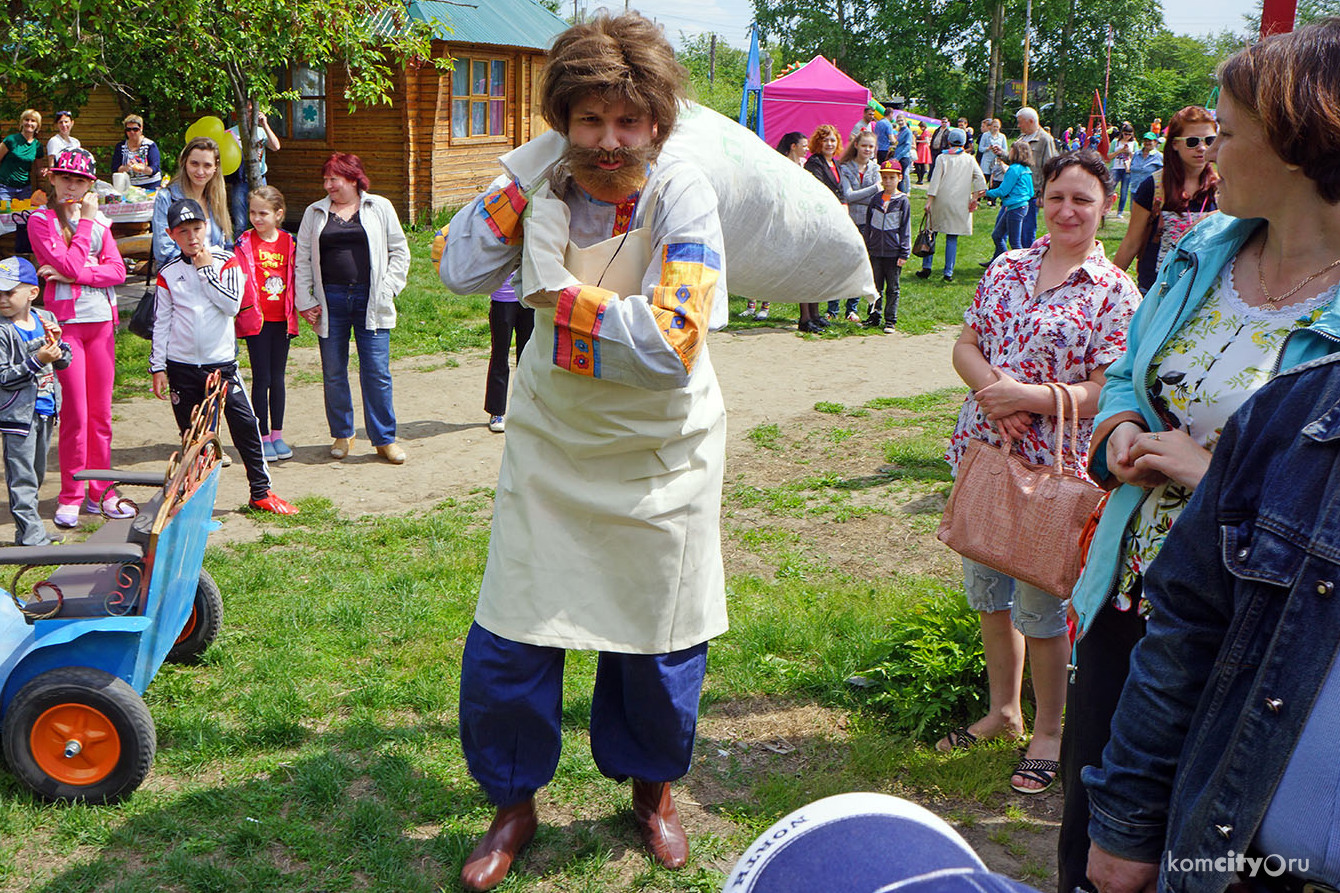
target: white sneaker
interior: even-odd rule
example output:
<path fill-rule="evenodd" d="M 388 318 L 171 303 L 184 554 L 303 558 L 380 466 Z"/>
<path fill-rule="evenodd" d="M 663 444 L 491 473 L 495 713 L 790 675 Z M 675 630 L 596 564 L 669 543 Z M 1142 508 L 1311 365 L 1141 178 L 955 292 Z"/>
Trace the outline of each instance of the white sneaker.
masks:
<path fill-rule="evenodd" d="M 855 311 L 850 311 L 846 317 L 847 321 L 855 323 L 860 323 L 860 318 Z"/>
<path fill-rule="evenodd" d="M 742 318 L 755 318 L 755 308 L 751 305 L 746 307 L 738 314 Z"/>
<path fill-rule="evenodd" d="M 490 432 L 497 433 L 503 433 L 505 430 L 505 417 L 501 415 L 492 415 L 488 423 L 488 428 Z"/>
<path fill-rule="evenodd" d="M 765 308 L 757 311 L 758 312 L 754 315 L 754 319 L 759 320 L 766 320 L 769 316 L 769 310 Z"/>

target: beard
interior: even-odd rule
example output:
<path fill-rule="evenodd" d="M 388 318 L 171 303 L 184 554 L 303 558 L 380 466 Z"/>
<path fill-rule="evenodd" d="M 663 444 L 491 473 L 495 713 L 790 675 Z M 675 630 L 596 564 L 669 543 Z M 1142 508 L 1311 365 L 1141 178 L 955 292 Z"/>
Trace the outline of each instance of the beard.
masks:
<path fill-rule="evenodd" d="M 659 147 L 650 143 L 637 147 L 624 147 L 611 151 L 594 148 L 586 148 L 570 145 L 566 151 L 561 165 L 582 188 L 593 194 L 599 193 L 606 196 L 627 196 L 640 189 L 647 179 L 647 167 L 657 156 Z M 598 167 L 599 163 L 620 162 L 620 167 L 611 171 Z"/>

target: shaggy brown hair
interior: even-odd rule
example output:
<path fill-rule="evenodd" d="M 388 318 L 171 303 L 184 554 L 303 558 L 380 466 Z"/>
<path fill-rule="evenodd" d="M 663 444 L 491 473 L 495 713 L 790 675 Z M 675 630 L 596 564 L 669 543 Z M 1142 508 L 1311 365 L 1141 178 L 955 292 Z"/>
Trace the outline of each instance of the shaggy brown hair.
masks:
<path fill-rule="evenodd" d="M 543 76 L 541 115 L 550 126 L 564 135 L 568 133 L 572 105 L 591 93 L 600 96 L 604 102 L 623 101 L 649 115 L 658 127 L 652 142 L 659 149 L 675 127 L 679 101 L 684 98 L 687 72 L 676 60 L 662 28 L 639 14 L 630 12 L 615 17 L 600 13 L 594 20 L 569 28 L 555 39 Z"/>
<path fill-rule="evenodd" d="M 1289 33 L 1273 35 L 1232 55 L 1219 67 L 1218 80 L 1245 114 L 1251 115 L 1262 127 L 1267 140 L 1285 163 L 1298 166 L 1316 185 L 1319 195 L 1330 204 L 1340 203 L 1340 18 L 1331 17 Z"/>

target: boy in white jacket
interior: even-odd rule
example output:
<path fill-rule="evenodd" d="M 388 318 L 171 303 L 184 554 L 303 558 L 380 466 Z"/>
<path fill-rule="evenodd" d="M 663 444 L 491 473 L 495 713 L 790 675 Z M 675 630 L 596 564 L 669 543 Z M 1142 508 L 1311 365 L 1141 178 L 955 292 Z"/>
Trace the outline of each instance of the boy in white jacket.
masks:
<path fill-rule="evenodd" d="M 259 425 L 238 372 L 234 320 L 241 306 L 245 274 L 231 252 L 208 245 L 208 219 L 200 205 L 190 198 L 174 202 L 167 214 L 168 233 L 182 254 L 164 265 L 158 273 L 150 367 L 153 392 L 160 399 L 171 399 L 174 415 L 182 433 L 189 426 L 192 410 L 204 399 L 206 378 L 219 370 L 228 385 L 223 412 L 233 441 L 241 456 L 251 489 L 250 508 L 278 514 L 295 514 L 298 509 L 274 494 L 262 449 Z"/>

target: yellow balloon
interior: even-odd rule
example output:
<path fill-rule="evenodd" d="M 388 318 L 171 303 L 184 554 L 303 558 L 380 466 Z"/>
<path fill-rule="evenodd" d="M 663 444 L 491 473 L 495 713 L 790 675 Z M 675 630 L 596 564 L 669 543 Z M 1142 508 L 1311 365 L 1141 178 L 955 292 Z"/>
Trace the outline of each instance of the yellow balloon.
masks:
<path fill-rule="evenodd" d="M 206 137 L 221 143 L 223 135 L 226 131 L 222 120 L 215 116 L 204 116 L 189 126 L 185 134 L 185 142 L 189 143 L 193 139 L 199 137 Z"/>
<path fill-rule="evenodd" d="M 237 171 L 242 161 L 242 154 L 241 147 L 236 137 L 226 131 L 221 137 L 215 138 L 219 145 L 221 171 L 225 176 L 230 175 Z"/>

